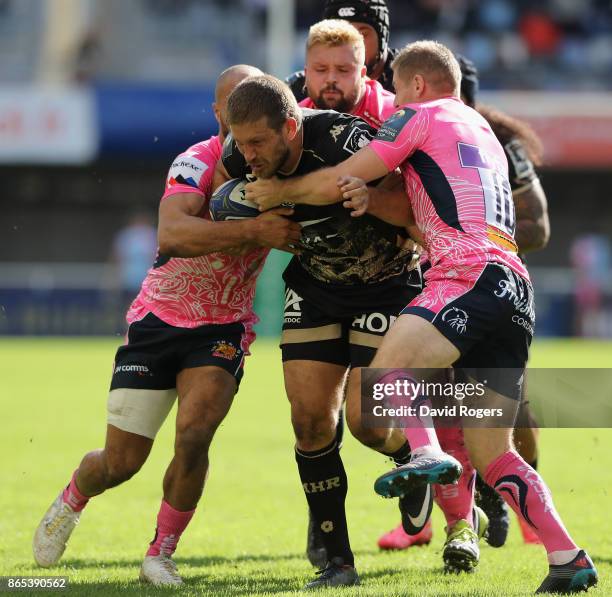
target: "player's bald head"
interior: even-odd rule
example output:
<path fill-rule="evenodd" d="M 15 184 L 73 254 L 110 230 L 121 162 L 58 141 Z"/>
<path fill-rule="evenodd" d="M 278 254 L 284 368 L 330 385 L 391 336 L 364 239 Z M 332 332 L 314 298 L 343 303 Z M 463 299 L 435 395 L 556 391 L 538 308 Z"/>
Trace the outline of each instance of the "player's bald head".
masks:
<path fill-rule="evenodd" d="M 223 104 L 233 89 L 244 79 L 251 76 L 258 76 L 264 73 L 256 67 L 244 64 L 238 64 L 230 67 L 224 70 L 219 76 L 216 83 L 215 92 L 215 102 Z"/>
<path fill-rule="evenodd" d="M 215 88 L 215 101 L 213 105 L 215 116 L 219 124 L 219 135 L 222 140 L 226 137 L 229 131 L 226 122 L 226 113 L 227 99 L 236 86 L 245 79 L 252 76 L 259 76 L 264 74 L 259 68 L 244 64 L 237 64 L 226 69 L 218 76 Z"/>

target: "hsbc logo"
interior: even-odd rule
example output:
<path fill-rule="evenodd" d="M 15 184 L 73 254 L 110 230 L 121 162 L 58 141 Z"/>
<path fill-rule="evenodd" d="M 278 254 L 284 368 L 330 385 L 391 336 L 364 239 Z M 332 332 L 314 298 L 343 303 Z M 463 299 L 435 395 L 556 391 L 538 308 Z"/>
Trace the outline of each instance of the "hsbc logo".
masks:
<path fill-rule="evenodd" d="M 355 16 L 355 8 L 353 7 L 343 7 L 338 10 L 338 16 L 342 18 Z"/>

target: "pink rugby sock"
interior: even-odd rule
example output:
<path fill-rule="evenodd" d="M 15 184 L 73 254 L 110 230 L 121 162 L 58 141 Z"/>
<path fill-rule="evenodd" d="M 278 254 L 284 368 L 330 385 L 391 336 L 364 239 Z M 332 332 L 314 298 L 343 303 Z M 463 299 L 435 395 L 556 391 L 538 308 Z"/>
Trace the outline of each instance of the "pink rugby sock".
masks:
<path fill-rule="evenodd" d="M 404 417 L 402 421 L 404 428 L 404 434 L 409 443 L 412 452 L 421 448 L 429 448 L 440 450 L 440 447 L 434 426 L 432 417 L 428 415 L 424 416 L 418 416 L 418 408 L 422 405 L 431 407 L 430 401 L 421 397 L 411 401 L 409 396 L 401 395 L 398 393 L 389 397 L 389 404 L 393 406 L 401 406 L 405 405 L 412 406 L 417 408 L 417 415 Z M 399 369 L 395 369 L 384 375 L 379 381 L 379 383 L 386 384 L 395 384 L 398 380 L 414 381 L 406 370 Z"/>
<path fill-rule="evenodd" d="M 485 473 L 484 479 L 486 483 L 497 490 L 517 515 L 528 523 L 535 532 L 546 549 L 551 563 L 565 563 L 557 560 L 561 557 L 567 561 L 572 560 L 571 554 L 577 553 L 578 549 L 565 528 L 554 506 L 550 491 L 539 474 L 514 451 L 508 451 L 489 464 Z"/>
<path fill-rule="evenodd" d="M 460 520 L 467 520 L 474 529 L 473 513 L 474 505 L 474 488 L 476 472 L 471 463 L 464 441 L 462 428 L 439 427 L 436 432 L 443 451 L 455 457 L 463 465 L 463 472 L 459 479 L 457 484 L 435 485 L 435 502 L 441 509 L 445 517 L 448 529 Z"/>
<path fill-rule="evenodd" d="M 181 535 L 189 523 L 195 512 L 194 510 L 184 512 L 176 510 L 163 499 L 157 518 L 157 524 L 155 536 L 148 549 L 146 555 L 149 556 L 157 556 L 161 554 L 171 556 L 174 552 Z"/>
<path fill-rule="evenodd" d="M 64 490 L 62 496 L 63 502 L 70 506 L 73 511 L 78 512 L 82 510 L 87 504 L 90 498 L 89 496 L 84 496 L 79 490 L 76 484 L 76 477 L 78 470 L 78 468 L 73 474 L 70 482 Z"/>

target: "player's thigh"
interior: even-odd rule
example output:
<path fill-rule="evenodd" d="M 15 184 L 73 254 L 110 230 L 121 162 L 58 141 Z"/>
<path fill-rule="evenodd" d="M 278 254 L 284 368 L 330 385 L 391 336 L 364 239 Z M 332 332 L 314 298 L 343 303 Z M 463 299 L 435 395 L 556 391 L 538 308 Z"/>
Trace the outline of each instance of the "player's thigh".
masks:
<path fill-rule="evenodd" d="M 440 368 L 450 366 L 460 355 L 459 350 L 428 321 L 420 316 L 412 314 L 401 314 L 385 336 L 370 366 L 374 368 L 428 368 L 433 367 Z"/>
<path fill-rule="evenodd" d="M 149 313 L 144 319 L 134 322 L 129 326 L 125 344 L 118 349 L 116 354 L 107 405 L 107 424 L 118 431 L 108 437 L 114 442 L 125 434 L 128 442 L 131 434 L 153 440 L 171 409 L 176 398 L 176 380 L 175 347 L 178 341 L 176 337 L 181 331 L 168 325 Z"/>
<path fill-rule="evenodd" d="M 178 404 L 176 424 L 177 435 L 188 432 L 193 433 L 195 440 L 199 438 L 203 441 L 210 441 L 214 433 L 229 411 L 235 394 L 237 390 L 237 379 L 225 369 L 218 366 L 205 365 L 181 370 L 177 377 Z"/>
<path fill-rule="evenodd" d="M 176 382 L 179 401 L 176 424 L 177 435 L 188 432 L 196 438 L 201 437 L 203 441 L 210 441 L 216 429 L 228 412 L 243 375 L 244 362 L 253 335 L 248 324 L 239 323 L 206 325 L 189 331 L 186 341 L 180 354 Z"/>
<path fill-rule="evenodd" d="M 291 414 L 294 425 L 310 420 L 337 420 L 338 413 L 342 403 L 347 370 L 346 366 L 318 361 L 304 360 L 290 360 L 283 363 L 284 379 L 287 396 L 291 406 Z"/>

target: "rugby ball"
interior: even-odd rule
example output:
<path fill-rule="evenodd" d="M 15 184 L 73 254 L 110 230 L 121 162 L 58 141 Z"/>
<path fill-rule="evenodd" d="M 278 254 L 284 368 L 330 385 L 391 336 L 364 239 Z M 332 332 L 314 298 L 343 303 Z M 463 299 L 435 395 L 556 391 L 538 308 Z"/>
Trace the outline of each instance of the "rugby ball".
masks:
<path fill-rule="evenodd" d="M 238 220 L 256 217 L 260 215 L 258 207 L 255 203 L 247 200 L 245 196 L 245 186 L 248 181 L 241 179 L 232 179 L 220 186 L 213 194 L 210 200 L 209 208 L 211 219 L 217 221 L 234 220 Z"/>

